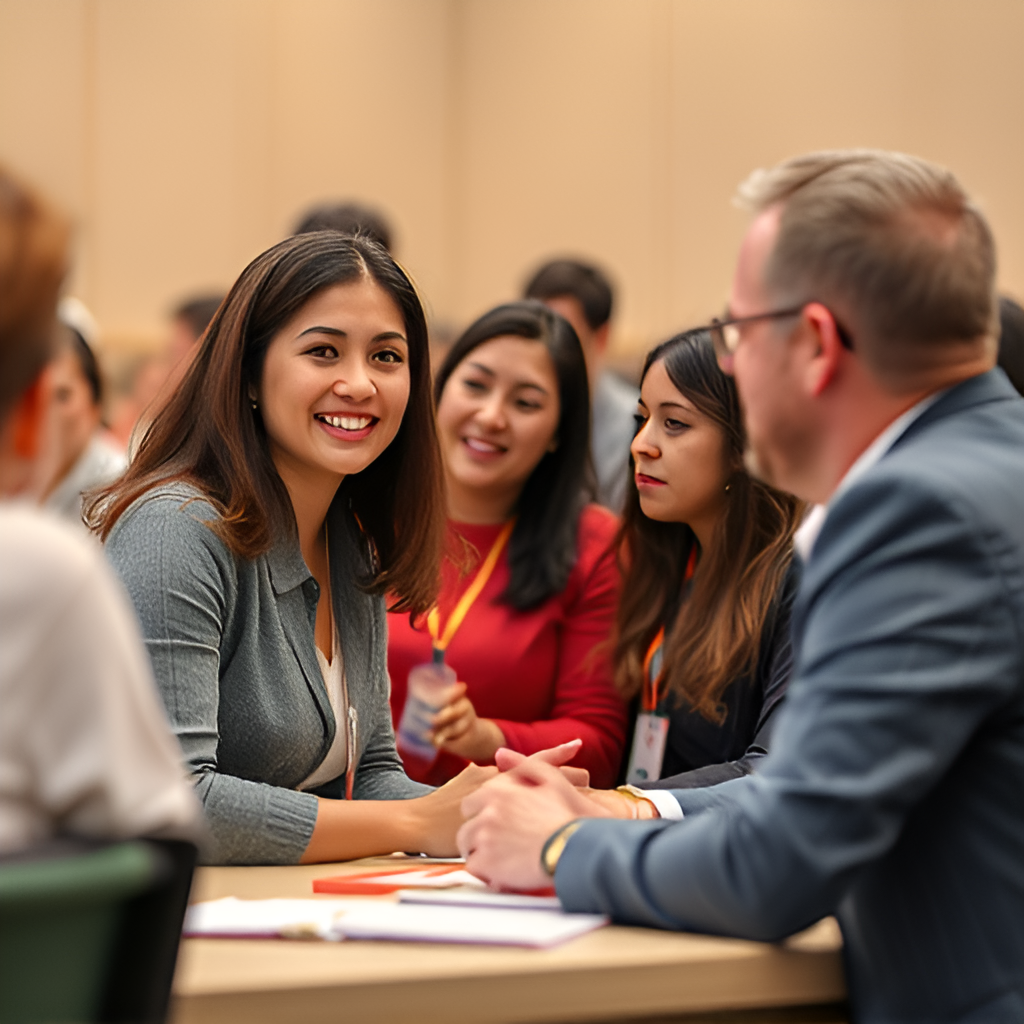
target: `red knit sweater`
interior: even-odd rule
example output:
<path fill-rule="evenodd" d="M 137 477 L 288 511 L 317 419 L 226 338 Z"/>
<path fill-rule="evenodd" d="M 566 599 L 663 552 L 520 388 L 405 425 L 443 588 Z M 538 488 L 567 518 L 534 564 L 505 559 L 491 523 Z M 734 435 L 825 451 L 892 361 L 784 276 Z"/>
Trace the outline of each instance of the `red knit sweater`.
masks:
<path fill-rule="evenodd" d="M 618 594 L 619 577 L 612 545 L 618 522 L 608 510 L 590 504 L 580 516 L 576 561 L 564 590 L 525 613 L 497 601 L 509 582 L 507 548 L 448 648 L 446 660 L 455 669 L 480 717 L 493 719 L 502 730 L 508 747 L 527 754 L 579 737 L 584 743 L 573 764 L 589 769 L 592 786 L 610 787 L 618 771 L 625 737 L 626 709 L 613 687 L 609 642 Z M 431 641 L 423 619 L 413 629 L 407 614 L 389 614 L 388 662 L 392 685 L 391 706 L 396 728 L 405 702 L 409 669 L 431 659 Z M 471 544 L 467 568 L 444 559 L 439 605 L 441 629 L 501 530 L 501 525 L 473 525 L 449 521 L 449 527 Z M 414 779 L 439 786 L 468 764 L 464 759 L 442 751 L 431 765 L 406 757 L 406 772 Z"/>

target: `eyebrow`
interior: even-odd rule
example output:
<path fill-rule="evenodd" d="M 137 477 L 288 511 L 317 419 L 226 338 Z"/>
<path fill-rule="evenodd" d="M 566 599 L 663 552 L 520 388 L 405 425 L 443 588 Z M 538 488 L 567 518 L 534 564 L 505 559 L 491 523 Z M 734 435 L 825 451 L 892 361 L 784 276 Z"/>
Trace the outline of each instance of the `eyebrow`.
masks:
<path fill-rule="evenodd" d="M 527 381 L 517 381 L 514 385 L 515 388 L 528 388 L 536 390 L 545 395 L 549 394 L 548 390 L 542 386 L 533 382 Z M 487 366 L 474 361 L 470 361 L 469 366 L 491 378 L 497 377 L 495 372 Z"/>
<path fill-rule="evenodd" d="M 340 329 L 321 325 L 316 325 L 306 329 L 299 334 L 296 338 L 301 338 L 307 335 L 316 333 L 345 338 L 348 338 L 348 333 Z M 374 336 L 370 341 L 393 340 L 399 340 L 408 344 L 407 340 L 400 332 L 392 331 L 385 331 Z"/>

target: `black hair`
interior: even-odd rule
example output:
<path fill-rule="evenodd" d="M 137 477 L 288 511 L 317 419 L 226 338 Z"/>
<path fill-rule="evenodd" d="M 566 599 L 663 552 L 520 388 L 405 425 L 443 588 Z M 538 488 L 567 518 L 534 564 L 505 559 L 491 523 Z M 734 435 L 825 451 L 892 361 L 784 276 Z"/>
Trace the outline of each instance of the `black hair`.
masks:
<path fill-rule="evenodd" d="M 1024 395 L 1024 308 L 1008 296 L 1001 296 L 999 302 L 1000 336 L 997 363 L 1003 369 L 1018 392 Z"/>
<path fill-rule="evenodd" d="M 75 328 L 65 324 L 70 340 L 70 348 L 77 360 L 83 375 L 89 387 L 94 407 L 101 405 L 103 400 L 103 387 L 102 378 L 96 356 L 81 333 Z"/>
<path fill-rule="evenodd" d="M 187 324 L 195 340 L 199 340 L 205 332 L 225 297 L 221 292 L 192 296 L 182 301 L 173 309 L 172 318 L 176 320 L 182 320 Z"/>
<path fill-rule="evenodd" d="M 571 324 L 538 301 L 526 300 L 500 305 L 474 321 L 451 347 L 435 377 L 434 392 L 437 405 L 452 373 L 474 348 L 493 338 L 510 335 L 537 341 L 545 346 L 554 364 L 559 389 L 560 411 L 556 450 L 545 453 L 526 481 L 517 504 L 517 520 L 509 544 L 510 582 L 501 599 L 518 610 L 530 609 L 564 589 L 575 561 L 578 518 L 594 489 L 589 447 L 590 403 L 586 366 L 580 342 Z"/>
<path fill-rule="evenodd" d="M 368 237 L 390 252 L 392 248 L 393 234 L 386 217 L 379 211 L 363 204 L 351 202 L 322 204 L 309 209 L 303 216 L 295 228 L 293 234 L 298 235 L 317 231 L 332 230 L 348 235 Z"/>
<path fill-rule="evenodd" d="M 524 292 L 525 297 L 544 301 L 562 296 L 568 296 L 578 300 L 590 329 L 596 330 L 610 320 L 613 304 L 613 292 L 607 276 L 594 265 L 571 259 L 559 259 L 548 262 L 538 269 L 527 284 Z"/>

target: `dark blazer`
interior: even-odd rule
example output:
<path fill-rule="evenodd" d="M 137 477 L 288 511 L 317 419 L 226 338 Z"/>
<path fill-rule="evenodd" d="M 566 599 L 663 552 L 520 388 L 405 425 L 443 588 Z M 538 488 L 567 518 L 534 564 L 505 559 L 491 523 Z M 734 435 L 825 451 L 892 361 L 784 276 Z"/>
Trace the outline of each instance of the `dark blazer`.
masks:
<path fill-rule="evenodd" d="M 572 837 L 557 867 L 556 890 L 569 911 L 606 911 L 620 921 L 775 941 L 833 912 L 842 926 L 852 1009 L 857 1021 L 1024 1021 L 1024 403 L 998 369 L 952 388 L 915 421 L 884 458 L 835 498 L 807 565 L 794 612 L 795 670 L 770 753 L 757 773 L 707 789 L 676 790 L 687 819 L 680 823 L 589 821 Z"/>
<path fill-rule="evenodd" d="M 304 563 L 297 540 L 281 541 L 266 554 L 252 560 L 236 557 L 207 525 L 218 516 L 213 507 L 194 490 L 178 483 L 149 491 L 123 514 L 108 537 L 106 550 L 135 605 L 160 692 L 203 806 L 213 839 L 212 862 L 240 864 L 284 864 L 297 862 L 308 844 L 317 816 L 317 796 L 344 797 L 344 775 L 309 793 L 295 790 L 325 758 L 338 729 L 316 656 L 313 628 L 320 589 Z M 403 799 L 431 791 L 407 778 L 395 748 L 389 708 L 384 601 L 361 592 L 356 580 L 368 570 L 368 551 L 353 521 L 335 502 L 328 515 L 332 596 L 356 738 L 354 798 Z"/>
<path fill-rule="evenodd" d="M 690 708 L 673 702 L 671 696 L 664 700 L 662 710 L 669 715 L 670 721 L 661 779 L 644 784 L 641 788 L 650 789 L 690 788 L 713 785 L 754 772 L 768 751 L 777 713 L 782 705 L 792 672 L 791 614 L 800 575 L 798 560 L 793 560 L 766 617 L 756 664 L 752 672 L 731 682 L 720 699 L 726 713 L 722 723 L 712 722 Z M 635 721 L 638 703 L 635 699 L 631 715 Z"/>

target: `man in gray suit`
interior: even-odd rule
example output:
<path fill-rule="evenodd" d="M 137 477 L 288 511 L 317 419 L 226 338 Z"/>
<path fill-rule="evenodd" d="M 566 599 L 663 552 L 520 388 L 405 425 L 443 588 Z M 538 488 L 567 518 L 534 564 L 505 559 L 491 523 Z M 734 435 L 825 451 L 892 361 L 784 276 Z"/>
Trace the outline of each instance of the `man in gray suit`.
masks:
<path fill-rule="evenodd" d="M 467 799 L 460 843 L 472 871 L 499 884 L 539 886 L 549 871 L 567 909 L 608 912 L 618 921 L 775 941 L 833 912 L 842 926 L 852 1009 L 857 1021 L 1024 1021 L 1024 403 L 995 364 L 994 244 L 986 222 L 948 171 L 899 154 L 855 151 L 811 154 L 754 176 L 743 191 L 754 216 L 740 251 L 728 314 L 713 329 L 724 369 L 734 373 L 744 405 L 751 468 L 775 485 L 825 507 L 802 538 L 806 564 L 794 615 L 795 673 L 769 755 L 758 774 L 703 790 L 678 791 L 658 821 L 590 820 L 610 812 L 541 765 L 527 761 Z"/>

